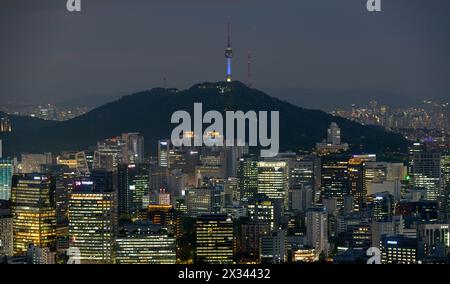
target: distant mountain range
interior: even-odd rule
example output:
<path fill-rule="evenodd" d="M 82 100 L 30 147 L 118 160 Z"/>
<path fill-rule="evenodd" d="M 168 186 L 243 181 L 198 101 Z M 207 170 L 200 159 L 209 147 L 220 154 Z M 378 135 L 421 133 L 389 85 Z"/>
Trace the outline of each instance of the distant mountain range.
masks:
<path fill-rule="evenodd" d="M 178 110 L 185 110 L 192 113 L 194 102 L 203 102 L 203 113 L 209 110 L 217 110 L 223 112 L 227 110 L 280 111 L 280 142 L 281 150 L 311 150 L 316 143 L 326 139 L 326 131 L 331 122 L 337 122 L 341 128 L 343 141 L 348 142 L 354 152 L 405 152 L 408 144 L 400 135 L 387 132 L 380 127 L 366 126 L 316 110 L 310 110 L 298 107 L 276 98 L 271 97 L 261 91 L 249 88 L 240 82 L 236 81 L 232 83 L 223 82 L 198 84 L 186 90 L 164 89 L 158 88 L 129 95 L 94 109 L 86 114 L 64 122 L 45 121 L 33 118 L 12 116 L 13 132 L 0 134 L 3 144 L 4 154 L 12 156 L 24 152 L 57 152 L 65 150 L 82 150 L 95 145 L 98 140 L 113 137 L 125 132 L 141 132 L 145 138 L 146 153 L 155 153 L 157 140 L 163 138 L 169 138 L 172 130 L 176 126 L 170 123 L 171 114 Z"/>

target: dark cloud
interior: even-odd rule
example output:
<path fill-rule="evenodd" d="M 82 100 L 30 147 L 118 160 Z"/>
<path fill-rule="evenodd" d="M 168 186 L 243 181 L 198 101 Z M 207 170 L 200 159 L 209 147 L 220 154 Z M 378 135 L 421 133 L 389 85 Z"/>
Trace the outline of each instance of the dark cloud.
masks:
<path fill-rule="evenodd" d="M 3 0 L 0 9 L 0 101 L 56 102 L 88 95 L 118 95 L 162 85 L 163 77 L 167 78 L 167 85 L 182 88 L 200 81 L 215 81 L 224 79 L 225 63 L 223 56 L 227 18 L 232 20 L 232 42 L 235 53 L 234 66 L 234 78 L 246 81 L 246 54 L 250 49 L 253 59 L 253 78 L 255 86 L 268 89 L 285 88 L 302 88 L 332 90 L 361 89 L 375 89 L 415 97 L 441 97 L 450 92 L 450 38 L 448 33 L 450 4 L 449 0 L 383 0 L 383 13 L 371 14 L 365 10 L 365 0 L 213 0 L 83 0 L 83 13 L 72 14 L 65 10 L 65 0 Z"/>

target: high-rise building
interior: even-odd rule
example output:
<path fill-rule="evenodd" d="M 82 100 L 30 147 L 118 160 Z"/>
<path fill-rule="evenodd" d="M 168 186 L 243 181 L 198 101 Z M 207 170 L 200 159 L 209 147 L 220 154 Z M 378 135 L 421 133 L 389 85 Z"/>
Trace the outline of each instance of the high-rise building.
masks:
<path fill-rule="evenodd" d="M 108 182 L 111 178 L 107 172 L 93 172 L 93 176 L 75 180 L 73 191 L 70 196 L 69 207 L 69 230 L 70 246 L 80 250 L 80 263 L 112 263 L 113 259 L 114 237 L 116 229 L 117 219 L 115 207 L 115 193 L 111 186 L 112 182 Z"/>
<path fill-rule="evenodd" d="M 426 192 L 425 199 L 429 201 L 436 201 L 438 200 L 441 188 L 441 156 L 439 152 L 429 149 L 424 145 L 419 144 L 415 143 L 413 147 L 414 149 L 409 151 L 411 152 L 410 161 L 410 174 L 412 179 L 412 183 L 414 187 L 424 189 Z"/>
<path fill-rule="evenodd" d="M 442 180 L 442 188 L 446 189 L 445 188 L 449 185 L 450 185 L 450 150 L 446 150 L 448 151 L 444 151 L 441 155 L 441 160 Z"/>
<path fill-rule="evenodd" d="M 124 159 L 123 158 L 123 153 L 124 143 L 120 137 L 113 137 L 113 138 L 102 140 L 97 142 L 97 149 L 94 153 L 93 168 L 96 169 L 105 169 L 109 171 L 116 171 L 118 164 L 122 163 Z"/>
<path fill-rule="evenodd" d="M 38 247 L 31 244 L 30 244 L 28 249 L 27 252 L 27 263 L 30 264 L 55 264 L 56 257 L 56 253 L 55 252 L 50 250 L 50 248 L 46 247 Z"/>
<path fill-rule="evenodd" d="M 233 222 L 230 216 L 226 215 L 219 215 L 203 215 L 197 218 L 196 225 L 196 259 L 198 263 L 219 264 L 230 264 L 234 263 L 233 259 L 234 255 L 234 239 Z"/>
<path fill-rule="evenodd" d="M 12 215 L 1 212 L 0 213 L 0 258 L 4 256 L 12 256 L 13 254 L 13 220 Z"/>
<path fill-rule="evenodd" d="M 290 189 L 290 195 L 289 210 L 291 210 L 297 212 L 306 212 L 314 203 L 313 195 L 313 191 L 312 186 L 299 184 L 294 186 Z"/>
<path fill-rule="evenodd" d="M 158 166 L 161 167 L 167 168 L 169 165 L 169 158 L 170 144 L 170 140 L 164 139 L 166 140 L 159 140 L 158 143 Z"/>
<path fill-rule="evenodd" d="M 76 170 L 71 169 L 66 165 L 48 165 L 42 167 L 42 172 L 52 176 L 55 180 L 55 193 L 56 219 L 56 236 L 57 240 L 56 243 L 57 251 L 63 251 L 67 249 L 69 245 L 68 226 L 69 222 L 68 218 L 69 198 L 73 188 L 73 182 L 76 175 Z"/>
<path fill-rule="evenodd" d="M 59 156 L 57 157 L 56 161 L 58 165 L 66 165 L 71 169 L 76 170 L 77 173 L 82 174 L 89 174 L 89 168 L 85 152 L 64 152 Z"/>
<path fill-rule="evenodd" d="M 315 249 L 318 257 L 322 252 L 327 256 L 329 251 L 328 234 L 328 215 L 324 207 L 315 207 L 308 210 L 306 217 L 306 226 L 307 230 L 306 234 L 307 240 L 307 245 Z"/>
<path fill-rule="evenodd" d="M 381 183 L 387 180 L 388 180 L 388 168 L 388 163 L 384 162 L 378 162 L 370 161 L 368 162 L 364 162 L 364 185 L 366 193 L 370 193 L 371 191 L 371 187 L 372 183 Z M 393 178 L 389 180 L 395 180 L 394 177 L 395 174 L 391 172 L 391 177 Z M 393 169 L 393 167 L 389 167 L 391 169 Z"/>
<path fill-rule="evenodd" d="M 268 198 L 273 199 L 280 199 L 285 209 L 289 208 L 288 207 L 288 203 L 289 173 L 287 162 L 283 161 L 260 161 L 257 163 L 258 171 L 258 175 L 257 182 L 258 194 L 265 194 Z"/>
<path fill-rule="evenodd" d="M 269 224 L 271 230 L 275 229 L 275 206 L 274 202 L 266 198 L 256 198 L 249 201 L 248 208 L 248 216 L 250 220 L 261 222 Z"/>
<path fill-rule="evenodd" d="M 161 230 L 157 231 L 148 223 L 138 223 L 128 224 L 119 231 L 117 239 L 115 240 L 116 248 L 116 252 L 115 259 L 117 264 L 176 264 L 176 238 L 168 236 L 167 232 Z"/>
<path fill-rule="evenodd" d="M 143 196 L 149 194 L 149 181 L 150 169 L 148 164 L 139 163 L 141 164 L 120 164 L 118 167 L 118 202 L 119 216 L 128 217 L 136 216 L 140 212 L 142 208 Z"/>
<path fill-rule="evenodd" d="M 341 144 L 341 131 L 338 125 L 334 122 L 332 122 L 327 131 L 327 143 L 334 144 L 332 145 L 337 145 Z"/>
<path fill-rule="evenodd" d="M 14 246 L 14 253 L 17 255 L 26 254 L 30 243 L 37 247 L 46 247 L 55 248 L 56 232 L 56 214 L 54 198 L 55 184 L 53 179 L 46 175 L 38 174 L 27 174 L 23 175 L 14 175 L 12 181 L 12 203 Z"/>
<path fill-rule="evenodd" d="M 323 198 L 334 198 L 337 200 L 337 204 L 338 208 L 342 208 L 343 204 L 343 197 L 349 193 L 348 166 L 348 161 L 337 158 L 328 158 L 322 160 L 321 181 L 321 185 Z"/>
<path fill-rule="evenodd" d="M 130 164 L 144 163 L 144 138 L 141 134 L 137 133 L 122 133 L 123 149 L 123 163 Z"/>
<path fill-rule="evenodd" d="M 42 154 L 22 154 L 21 156 L 20 173 L 39 173 L 41 170 L 41 166 L 44 165 L 48 164 L 52 164 L 52 157 L 51 153 L 46 153 Z"/>
<path fill-rule="evenodd" d="M 188 212 L 190 215 L 195 216 L 202 214 L 214 214 L 221 213 L 224 206 L 225 198 L 225 193 L 223 189 L 218 187 L 202 187 L 200 188 L 191 188 L 187 190 L 185 198 Z"/>
<path fill-rule="evenodd" d="M 381 258 L 381 262 L 384 264 L 416 264 L 421 258 L 421 253 L 418 248 L 419 248 L 418 239 L 416 238 L 406 238 L 408 237 L 397 235 L 399 236 L 386 236 L 382 237 L 380 242 Z"/>
<path fill-rule="evenodd" d="M 367 193 L 367 189 L 364 182 L 364 165 L 362 159 L 353 158 L 349 160 L 348 167 L 348 176 L 350 189 L 349 193 L 353 196 L 354 200 L 354 210 L 357 211 L 363 210 L 366 206 L 367 201 L 366 199 Z"/>
<path fill-rule="evenodd" d="M 442 257 L 447 257 L 447 252 L 450 247 L 450 241 L 449 224 L 431 224 L 423 223 L 418 225 L 418 229 L 417 230 L 419 239 L 423 242 L 425 255 L 429 256 Z"/>
<path fill-rule="evenodd" d="M 240 192 L 240 196 L 242 201 L 247 201 L 253 197 L 257 193 L 258 185 L 258 163 L 256 158 L 248 157 L 244 157 L 239 159 L 237 174 L 238 180 L 238 187 Z"/>
<path fill-rule="evenodd" d="M 276 264 L 283 263 L 287 261 L 287 251 L 286 232 L 282 229 L 277 229 L 271 233 L 266 235 L 261 236 L 260 245 L 260 259 L 262 263 L 269 263 Z"/>
<path fill-rule="evenodd" d="M 267 222 L 256 220 L 253 220 L 241 225 L 241 231 L 240 250 L 239 252 L 244 255 L 244 257 L 260 261 L 260 243 L 261 237 L 269 233 L 271 230 L 270 224 Z"/>
<path fill-rule="evenodd" d="M 320 197 L 320 179 L 321 163 L 320 158 L 307 156 L 302 158 L 302 156 L 295 159 L 289 161 L 289 184 L 290 188 L 299 185 L 307 186 L 311 187 L 317 196 L 314 200 L 318 200 Z"/>
<path fill-rule="evenodd" d="M 4 159 L 0 158 L 0 200 L 9 200 L 11 197 L 11 186 L 13 170 L 13 161 L 9 159 Z"/>
<path fill-rule="evenodd" d="M 381 221 L 390 221 L 394 214 L 395 209 L 394 204 L 394 197 L 388 192 L 384 192 L 380 193 L 377 193 L 369 196 L 368 199 L 369 206 L 372 210 L 372 214 L 373 220 L 380 222 Z"/>

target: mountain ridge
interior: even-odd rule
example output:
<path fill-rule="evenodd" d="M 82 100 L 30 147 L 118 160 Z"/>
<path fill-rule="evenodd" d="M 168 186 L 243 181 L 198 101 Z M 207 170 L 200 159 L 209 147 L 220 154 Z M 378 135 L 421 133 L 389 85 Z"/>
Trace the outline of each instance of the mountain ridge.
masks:
<path fill-rule="evenodd" d="M 0 134 L 0 139 L 4 140 L 4 150 L 6 154 L 12 156 L 22 152 L 59 152 L 65 150 L 84 150 L 91 146 L 95 146 L 97 141 L 119 135 L 126 132 L 140 132 L 144 135 L 146 154 L 155 153 L 157 140 L 170 137 L 170 132 L 176 125 L 170 123 L 171 114 L 178 110 L 185 110 L 192 114 L 194 102 L 203 102 L 203 113 L 209 110 L 217 110 L 223 113 L 227 110 L 258 111 L 280 111 L 280 142 L 281 150 L 309 150 L 313 148 L 316 142 L 320 142 L 326 138 L 326 130 L 331 122 L 336 122 L 341 127 L 343 142 L 348 142 L 354 152 L 406 152 L 407 141 L 397 134 L 387 132 L 380 127 L 366 126 L 316 110 L 305 109 L 272 97 L 261 91 L 249 88 L 240 82 L 235 81 L 231 83 L 221 82 L 207 82 L 196 84 L 186 90 L 156 88 L 124 96 L 115 101 L 107 103 L 83 115 L 64 122 L 32 122 L 40 126 L 14 130 L 14 122 L 19 118 L 13 117 L 13 132 Z"/>

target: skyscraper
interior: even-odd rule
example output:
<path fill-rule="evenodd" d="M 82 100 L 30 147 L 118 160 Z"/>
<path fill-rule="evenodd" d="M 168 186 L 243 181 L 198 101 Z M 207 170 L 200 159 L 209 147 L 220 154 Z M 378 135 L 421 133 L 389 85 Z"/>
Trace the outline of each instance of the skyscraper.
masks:
<path fill-rule="evenodd" d="M 164 140 L 159 140 L 158 143 L 158 166 L 161 167 L 167 168 L 169 165 L 169 159 L 170 141 L 166 139 Z"/>
<path fill-rule="evenodd" d="M 80 263 L 112 263 L 113 259 L 114 237 L 117 219 L 115 209 L 115 194 L 110 185 L 108 174 L 104 171 L 103 179 L 100 171 L 93 177 L 82 178 L 75 180 L 73 190 L 70 196 L 69 207 L 69 230 L 70 246 L 80 249 Z"/>
<path fill-rule="evenodd" d="M 231 65 L 233 56 L 233 52 L 231 46 L 231 25 L 232 24 L 228 23 L 228 30 L 227 43 L 227 47 L 225 51 L 225 56 L 227 63 L 226 76 L 226 80 L 227 82 L 231 82 L 232 81 L 231 72 Z"/>
<path fill-rule="evenodd" d="M 232 264 L 234 255 L 233 250 L 233 240 L 234 236 L 233 231 L 233 222 L 230 216 L 224 215 L 203 215 L 198 217 L 196 223 L 196 256 L 197 262 L 204 262 L 210 264 Z"/>
<path fill-rule="evenodd" d="M 413 186 L 419 189 L 424 189 L 426 192 L 425 199 L 429 201 L 437 201 L 440 193 L 441 187 L 441 157 L 440 153 L 431 149 L 427 149 L 426 145 L 419 145 L 414 144 L 415 149 L 411 152 L 410 163 L 412 180 Z"/>
<path fill-rule="evenodd" d="M 322 193 L 324 198 L 332 198 L 336 199 L 338 208 L 343 208 L 343 196 L 349 193 L 348 168 L 348 161 L 338 158 L 332 158 L 324 158 L 322 162 L 321 177 L 321 183 Z"/>
<path fill-rule="evenodd" d="M 265 198 L 256 198 L 249 201 L 248 208 L 248 216 L 250 220 L 256 221 L 268 224 L 271 230 L 273 230 L 275 226 L 275 206 L 273 202 Z"/>
<path fill-rule="evenodd" d="M 353 196 L 354 200 L 354 210 L 359 211 L 364 209 L 366 205 L 366 200 L 367 190 L 364 181 L 364 165 L 362 160 L 357 158 L 353 158 L 349 160 L 348 167 L 348 176 L 349 180 L 350 192 L 349 193 Z"/>
<path fill-rule="evenodd" d="M 318 257 L 322 252 L 327 256 L 329 247 L 328 238 L 328 224 L 327 213 L 324 207 L 316 207 L 314 208 L 310 208 L 307 213 L 306 222 L 307 231 L 306 235 L 307 237 L 307 244 L 315 249 Z"/>
<path fill-rule="evenodd" d="M 239 159 L 238 170 L 238 187 L 240 192 L 240 196 L 242 201 L 247 201 L 255 196 L 257 192 L 258 188 L 258 164 L 256 158 L 248 157 L 244 157 Z"/>
<path fill-rule="evenodd" d="M 258 190 L 258 194 L 265 194 L 268 198 L 273 199 L 279 199 L 284 204 L 284 208 L 288 208 L 288 195 L 289 181 L 288 177 L 289 173 L 287 162 L 283 161 L 260 161 L 257 163 L 258 171 L 257 186 Z"/>
<path fill-rule="evenodd" d="M 138 163 L 144 163 L 144 137 L 139 133 L 122 133 L 123 149 L 123 163 L 131 164 Z"/>
<path fill-rule="evenodd" d="M 276 264 L 283 263 L 287 261 L 287 253 L 286 232 L 282 229 L 277 229 L 271 233 L 266 235 L 261 236 L 260 245 L 260 258 L 262 263 L 271 263 Z"/>
<path fill-rule="evenodd" d="M 26 254 L 30 243 L 37 247 L 49 247 L 54 248 L 56 236 L 56 221 L 54 196 L 55 184 L 53 179 L 46 175 L 36 174 L 26 174 L 24 175 L 14 175 L 12 181 L 12 203 L 14 246 L 14 253 L 17 255 Z"/>
<path fill-rule="evenodd" d="M 9 200 L 11 196 L 11 186 L 13 170 L 13 161 L 8 159 L 4 159 L 0 158 L 0 200 Z"/>
<path fill-rule="evenodd" d="M 4 256 L 12 256 L 13 254 L 13 220 L 12 215 L 8 214 L 4 214 L 0 208 L 0 258 Z"/>
<path fill-rule="evenodd" d="M 139 163 L 141 164 L 120 164 L 118 167 L 118 196 L 119 216 L 124 216 L 133 217 L 141 211 L 142 207 L 142 200 L 143 196 L 149 194 L 149 181 L 150 169 L 148 164 Z"/>
<path fill-rule="evenodd" d="M 115 137 L 108 139 L 102 140 L 97 142 L 97 149 L 94 153 L 93 168 L 96 169 L 105 169 L 109 171 L 117 171 L 117 165 L 123 161 L 123 148 L 124 146 L 121 137 Z"/>

